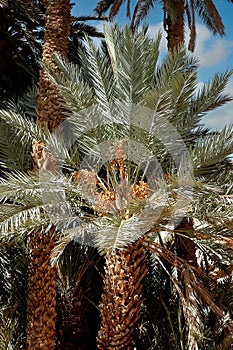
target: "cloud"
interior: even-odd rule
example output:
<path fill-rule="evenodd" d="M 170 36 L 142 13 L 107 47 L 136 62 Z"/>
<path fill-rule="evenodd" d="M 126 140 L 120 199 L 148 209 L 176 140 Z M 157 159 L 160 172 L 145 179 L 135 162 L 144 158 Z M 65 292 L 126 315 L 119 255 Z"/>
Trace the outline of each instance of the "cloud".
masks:
<path fill-rule="evenodd" d="M 196 44 L 195 48 L 194 55 L 199 61 L 201 68 L 211 67 L 219 64 L 224 61 L 225 62 L 233 52 L 233 41 L 222 38 L 217 37 L 212 34 L 204 25 L 196 23 L 196 27 L 197 33 Z M 161 22 L 157 24 L 149 26 L 149 33 L 151 37 L 155 38 L 160 30 L 162 33 L 162 39 L 160 47 L 160 53 L 163 54 L 167 52 L 167 46 L 166 33 L 163 28 L 163 23 Z M 189 31 L 186 29 L 185 41 L 188 46 L 189 39 Z"/>
<path fill-rule="evenodd" d="M 167 53 L 167 44 L 166 33 L 163 28 L 163 24 L 162 22 L 158 23 L 159 24 L 149 26 L 148 31 L 149 34 L 153 39 L 157 37 L 159 32 L 160 32 L 162 33 L 162 37 L 160 45 L 160 53 L 163 54 Z"/>
<path fill-rule="evenodd" d="M 195 49 L 194 54 L 199 60 L 199 62 L 202 68 L 206 67 L 210 67 L 218 64 L 228 60 L 229 56 L 233 54 L 233 41 L 227 40 L 224 38 L 215 37 L 204 25 L 198 24 L 196 26 L 197 32 L 197 36 L 196 45 Z"/>

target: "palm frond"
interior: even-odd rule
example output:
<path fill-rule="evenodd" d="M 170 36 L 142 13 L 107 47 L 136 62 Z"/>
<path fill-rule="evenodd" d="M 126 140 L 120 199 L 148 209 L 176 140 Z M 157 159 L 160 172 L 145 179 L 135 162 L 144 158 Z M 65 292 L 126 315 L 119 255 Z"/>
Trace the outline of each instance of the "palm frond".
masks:
<path fill-rule="evenodd" d="M 72 35 L 74 38 L 76 34 L 77 35 L 79 40 L 82 39 L 84 39 L 86 36 L 98 38 L 102 38 L 104 37 L 103 33 L 99 31 L 96 27 L 83 23 L 80 21 L 94 20 L 98 20 L 98 21 L 102 18 L 88 16 L 84 16 L 82 17 L 76 17 L 74 21 L 72 23 L 71 32 L 72 30 Z"/>
<path fill-rule="evenodd" d="M 123 0 L 115 0 L 111 7 L 109 17 L 112 18 L 117 15 L 123 2 L 125 1 Z"/>
<path fill-rule="evenodd" d="M 152 41 L 146 34 L 146 28 L 143 29 L 140 35 L 136 35 L 132 36 L 130 29 L 125 26 L 121 35 L 118 27 L 109 27 L 105 26 L 106 43 L 108 48 L 116 79 L 119 87 L 116 86 L 119 100 L 129 103 L 135 103 L 139 102 L 148 87 L 148 82 L 152 83 L 153 79 L 151 75 L 149 75 L 155 68 L 157 61 L 157 57 L 155 56 L 149 71 L 148 70 L 148 55 L 152 56 L 158 48 L 160 37 L 159 37 L 152 46 Z M 124 41 L 124 45 L 120 45 L 118 44 Z M 115 38 L 113 43 L 111 38 Z M 138 71 L 140 71 L 141 75 L 138 75 Z M 117 43 L 116 38 L 120 39 Z"/>
<path fill-rule="evenodd" d="M 44 135 L 40 127 L 35 124 L 35 122 L 30 119 L 30 118 L 17 113 L 11 110 L 0 110 L 0 119 L 5 123 L 11 127 L 11 129 L 15 131 L 16 135 L 18 135 L 19 136 L 22 143 L 26 142 L 30 142 L 32 143 L 34 139 L 42 140 L 44 139 L 43 135 Z"/>
<path fill-rule="evenodd" d="M 59 221 L 57 218 L 60 217 L 60 221 L 65 220 L 69 207 L 64 198 L 64 191 L 61 184 L 60 191 L 58 188 L 58 184 L 56 181 L 56 192 L 53 192 L 51 177 L 41 178 L 34 174 L 28 174 L 17 172 L 10 174 L 8 174 L 7 179 L 1 181 L 0 188 L 1 197 L 0 212 L 0 222 L 2 237 L 10 237 L 15 234 L 22 235 L 27 234 L 32 231 L 43 225 L 47 225 Z"/>
<path fill-rule="evenodd" d="M 196 58 L 188 56 L 184 47 L 180 47 L 182 48 L 175 50 L 173 55 L 168 55 L 157 70 L 156 73 L 156 80 L 155 84 L 157 88 L 162 90 L 168 85 L 169 87 L 169 83 L 170 79 L 172 80 L 174 76 L 178 73 L 191 73 L 196 71 L 198 66 L 198 62 Z M 164 87 L 164 82 L 166 82 L 165 86 Z"/>
<path fill-rule="evenodd" d="M 31 86 L 26 92 L 23 96 L 18 102 L 19 108 L 14 111 L 17 112 L 23 111 L 23 113 L 30 117 L 34 118 L 35 121 L 36 119 L 36 108 L 37 102 L 38 88 L 35 81 L 34 80 Z M 12 109 L 10 105 L 10 109 Z"/>
<path fill-rule="evenodd" d="M 192 157 L 195 171 L 197 176 L 205 176 L 213 174 L 216 172 L 218 167 L 221 166 L 222 161 L 233 152 L 233 126 L 225 126 L 221 131 L 214 134 L 211 134 L 207 137 L 196 144 L 192 152 Z"/>
<path fill-rule="evenodd" d="M 58 272 L 58 289 L 60 306 L 59 311 L 61 318 L 59 325 L 59 330 L 58 337 L 61 347 L 70 346 L 70 343 L 81 343 L 90 348 L 94 347 L 95 339 L 99 324 L 99 318 L 97 306 L 102 288 L 102 281 L 100 277 L 98 269 L 103 264 L 96 249 L 92 247 L 83 246 L 74 242 L 70 242 L 66 247 L 63 253 L 60 257 L 57 264 Z"/>
<path fill-rule="evenodd" d="M 63 219 L 62 225 L 62 229 L 58 243 L 54 249 L 52 255 L 51 260 L 53 264 L 57 264 L 68 244 L 72 241 L 83 244 L 81 245 L 94 246 L 94 238 L 97 233 L 99 228 L 106 224 L 106 221 L 101 218 L 95 218 L 89 221 L 83 220 L 78 216 L 70 217 L 65 224 Z"/>
<path fill-rule="evenodd" d="M 115 83 L 113 79 L 112 67 L 109 63 L 109 58 L 105 56 L 105 57 L 102 56 L 98 48 L 97 49 L 89 39 L 86 43 L 86 56 L 82 55 L 81 59 L 83 64 L 86 65 L 88 77 L 88 79 L 93 88 L 94 91 L 98 99 L 98 101 L 103 110 L 110 114 L 111 105 L 113 100 L 114 94 L 114 89 Z"/>
<path fill-rule="evenodd" d="M 31 169 L 31 162 L 30 158 L 31 144 L 30 142 L 22 142 L 21 137 L 15 134 L 11 127 L 4 122 L 0 121 L 0 149 L 1 147 L 0 156 L 1 159 L 0 162 L 1 167 L 5 170 L 15 171 L 19 170 L 23 171 Z"/>
<path fill-rule="evenodd" d="M 136 31 L 141 23 L 143 19 L 145 19 L 148 14 L 150 10 L 154 8 L 154 3 L 157 1 L 153 0 L 138 0 L 134 9 L 133 15 L 132 17 L 131 26 L 134 32 L 135 31 Z"/>
<path fill-rule="evenodd" d="M 0 321 L 0 345 L 1 349 L 7 350 L 9 349 L 13 349 L 13 345 L 12 343 L 14 332 L 17 326 L 17 321 L 18 320 L 14 319 L 13 314 L 12 307 L 8 306 L 9 307 L 2 307 L 0 310 L 0 316 L 1 314 Z"/>
<path fill-rule="evenodd" d="M 205 286 L 205 280 L 207 276 L 204 276 L 201 271 L 189 266 L 188 269 L 184 267 L 185 261 L 177 256 L 172 257 L 173 253 L 170 249 L 168 250 L 165 245 L 149 244 L 148 249 L 153 251 L 155 253 L 154 258 L 163 268 L 173 284 L 176 291 L 179 295 L 182 307 L 182 311 L 184 316 L 187 329 L 187 346 L 191 349 L 198 345 L 198 336 L 203 330 L 203 315 L 202 311 L 206 305 L 211 308 L 220 319 L 225 317 L 224 309 L 220 308 L 215 302 L 215 296 Z M 177 271 L 176 274 L 172 273 L 167 262 L 173 266 L 172 261 L 174 258 L 176 261 L 176 267 Z M 192 319 L 195 315 L 196 320 Z M 180 277 L 178 277 L 180 273 Z"/>
<path fill-rule="evenodd" d="M 228 70 L 221 74 L 217 72 L 211 81 L 203 86 L 198 92 L 196 97 L 193 99 L 192 104 L 191 110 L 193 115 L 197 114 L 202 117 L 204 115 L 201 113 L 205 113 L 223 105 L 228 102 L 232 100 L 231 96 L 227 94 L 222 94 L 227 85 L 232 74 L 232 70 Z"/>
<path fill-rule="evenodd" d="M 110 7 L 114 5 L 115 0 L 102 0 L 98 1 L 97 5 L 94 10 L 97 14 L 99 16 L 100 16 L 104 13 L 109 10 Z"/>
<path fill-rule="evenodd" d="M 72 288 L 80 288 L 80 284 L 84 281 L 82 281 L 87 271 L 92 265 L 96 263 L 99 258 L 99 256 L 96 249 L 93 248 L 72 243 L 67 246 L 65 250 L 59 258 L 56 263 L 58 267 L 59 284 L 61 289 L 61 294 L 64 295 L 69 293 Z M 91 281 L 89 280 L 87 283 Z"/>
<path fill-rule="evenodd" d="M 3 7 L 7 7 L 8 5 L 8 0 L 1 0 L 0 2 L 0 6 Z"/>
<path fill-rule="evenodd" d="M 72 63 L 66 63 L 63 59 L 56 54 L 54 58 L 58 68 L 59 66 L 60 73 L 55 72 L 46 64 L 43 65 L 43 67 L 52 81 L 58 86 L 59 91 L 67 105 L 67 108 L 73 112 L 74 114 L 79 112 L 81 110 L 87 108 L 92 105 L 94 101 L 93 91 L 83 79 L 82 73 L 78 67 Z"/>
<path fill-rule="evenodd" d="M 218 11 L 213 2 L 214 1 L 206 1 L 200 0 L 202 1 L 195 1 L 195 4 L 196 10 L 198 14 L 208 28 L 215 34 L 220 34 L 222 37 L 225 33 L 225 29 Z"/>

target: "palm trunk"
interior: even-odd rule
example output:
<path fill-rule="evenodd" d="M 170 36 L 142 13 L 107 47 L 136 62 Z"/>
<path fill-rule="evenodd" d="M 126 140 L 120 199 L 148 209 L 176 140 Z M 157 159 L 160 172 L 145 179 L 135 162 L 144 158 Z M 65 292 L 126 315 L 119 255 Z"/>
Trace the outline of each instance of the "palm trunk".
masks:
<path fill-rule="evenodd" d="M 173 50 L 178 48 L 180 45 L 184 44 L 184 0 L 173 0 L 172 3 L 166 12 L 167 16 L 165 20 L 167 34 L 168 50 L 169 52 L 173 52 Z"/>
<path fill-rule="evenodd" d="M 100 305 L 101 321 L 101 326 L 98 334 L 97 345 L 97 350 L 119 350 L 121 349 L 128 350 L 132 349 L 133 334 L 137 323 L 140 317 L 140 308 L 142 301 L 142 294 L 143 280 L 146 274 L 146 269 L 145 258 L 141 239 L 131 244 L 125 249 L 116 249 L 106 255 L 105 271 L 104 288 Z"/>
<path fill-rule="evenodd" d="M 41 232 L 35 232 L 30 238 L 29 246 L 28 269 L 27 313 L 26 342 L 26 348 L 29 350 L 54 350 L 56 343 L 56 320 L 57 316 L 56 305 L 56 295 L 57 291 L 56 276 L 56 269 L 52 267 L 50 262 L 51 252 L 57 239 L 53 228 L 48 234 Z M 55 52 L 65 57 L 67 56 L 68 44 L 68 37 L 70 29 L 70 14 L 71 6 L 69 0 L 49 0 L 46 14 L 46 23 L 42 61 L 49 63 L 55 68 L 53 57 Z M 55 87 L 49 80 L 45 72 L 41 69 L 39 85 L 39 92 L 37 110 L 37 114 L 38 122 L 44 127 L 48 127 L 51 132 L 59 125 L 64 118 L 60 100 Z M 51 171 L 51 164 L 48 164 L 43 144 L 37 141 L 34 143 L 33 161 L 34 159 L 34 170 L 43 169 L 49 167 Z"/>
<path fill-rule="evenodd" d="M 42 232 L 35 232 L 34 234 L 30 239 L 29 248 L 28 271 L 29 269 L 28 278 L 27 305 L 27 349 L 33 350 L 42 349 L 55 349 L 56 310 L 56 269 L 50 266 L 50 251 L 54 248 L 54 230 L 51 230 L 47 235 Z"/>
<path fill-rule="evenodd" d="M 53 56 L 56 53 L 64 57 L 67 57 L 68 47 L 68 38 L 70 31 L 70 26 L 71 20 L 70 11 L 71 9 L 70 0 L 49 0 L 46 15 L 46 24 L 44 41 L 42 61 L 50 64 L 56 70 L 56 65 Z M 54 85 L 49 79 L 45 71 L 42 69 L 40 73 L 39 92 L 37 104 L 37 115 L 38 121 L 43 127 L 46 126 L 50 131 L 54 131 L 64 118 L 63 110 L 61 106 L 61 100 L 58 96 L 56 87 Z"/>

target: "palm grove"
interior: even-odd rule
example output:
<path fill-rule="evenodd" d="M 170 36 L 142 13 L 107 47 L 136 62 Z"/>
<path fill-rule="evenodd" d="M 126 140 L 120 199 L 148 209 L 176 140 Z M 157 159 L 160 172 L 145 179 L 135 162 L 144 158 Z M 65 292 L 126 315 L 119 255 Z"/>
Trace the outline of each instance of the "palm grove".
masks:
<path fill-rule="evenodd" d="M 70 16 L 71 6 L 69 0 L 31 1 L 13 1 L 0 1 L 3 30 L 7 39 L 9 56 L 14 58 L 14 45 L 20 45 L 36 82 L 30 87 L 31 72 L 15 68 L 16 62 L 7 61 L 18 72 L 27 78 L 16 87 L 9 78 L 11 70 L 3 61 L 4 82 L 1 88 L 0 132 L 1 176 L 0 192 L 1 200 L 1 234 L 0 257 L 1 293 L 0 349 L 230 349 L 233 343 L 232 332 L 232 192 L 232 166 L 227 157 L 233 153 L 233 129 L 230 125 L 217 133 L 204 127 L 202 121 L 204 114 L 232 100 L 224 91 L 233 71 L 215 74 L 210 82 L 197 91 L 197 61 L 188 54 L 182 45 L 184 40 L 184 13 L 188 15 L 191 36 L 189 47 L 192 51 L 195 43 L 195 10 L 213 33 L 225 34 L 223 23 L 212 1 L 163 1 L 166 28 L 168 36 L 168 56 L 158 65 L 160 35 L 153 41 L 147 34 L 147 28 L 137 29 L 148 11 L 156 5 L 156 1 L 137 1 L 132 13 L 131 27 L 120 28 L 113 24 L 105 25 L 103 35 L 85 23 L 87 19 L 107 19 L 116 15 L 123 1 L 101 1 L 96 5 L 95 16 L 78 19 Z M 104 36 L 101 45 L 95 46 L 88 35 Z M 41 28 L 45 28 L 42 50 L 41 45 Z M 9 32 L 15 24 L 16 36 Z M 12 13 L 16 15 L 17 21 L 12 21 Z M 38 61 L 42 57 L 40 73 Z"/>

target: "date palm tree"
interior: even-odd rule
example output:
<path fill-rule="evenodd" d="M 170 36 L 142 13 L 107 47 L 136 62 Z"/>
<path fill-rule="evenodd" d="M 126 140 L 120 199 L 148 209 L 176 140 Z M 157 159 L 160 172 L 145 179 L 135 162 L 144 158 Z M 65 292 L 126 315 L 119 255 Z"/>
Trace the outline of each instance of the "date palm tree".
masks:
<path fill-rule="evenodd" d="M 194 52 L 196 35 L 196 24 L 195 15 L 197 14 L 202 20 L 207 27 L 214 35 L 218 34 L 222 36 L 225 34 L 224 27 L 221 17 L 213 1 L 179 0 L 165 1 L 160 2 L 162 3 L 164 19 L 164 28 L 167 33 L 167 42 L 168 50 L 172 51 L 180 45 L 184 44 L 185 20 L 185 13 L 187 17 L 188 26 L 190 31 L 189 50 Z M 137 29 L 141 22 L 146 17 L 148 13 L 160 1 L 152 0 L 138 0 L 134 8 L 132 18 L 131 25 L 133 32 Z M 100 0 L 94 10 L 100 15 L 109 10 L 109 18 L 112 18 L 116 16 L 120 8 L 125 1 L 121 0 Z M 130 17 L 130 0 L 127 3 L 127 16 Z"/>
<path fill-rule="evenodd" d="M 54 227 L 47 235 L 42 232 L 31 233 L 28 258 L 29 264 L 27 306 L 27 347 L 31 349 L 45 347 L 46 349 L 54 346 L 56 330 L 55 325 L 57 316 L 56 307 L 56 294 L 57 286 L 56 282 L 57 276 L 56 269 L 50 266 L 50 253 L 55 241 L 55 237 L 53 234 Z M 28 27 L 32 27 L 31 22 L 41 26 L 42 29 L 44 25 L 43 14 L 47 6 L 46 19 L 46 27 L 42 60 L 53 64 L 53 54 L 56 52 L 66 57 L 68 52 L 68 36 L 70 32 L 70 27 L 71 21 L 70 12 L 71 6 L 69 1 L 41 1 L 36 7 L 30 0 L 26 2 L 18 0 L 16 3 L 4 2 L 2 5 L 1 14 L 5 19 L 14 18 L 14 24 L 20 33 L 24 30 L 24 26 L 21 26 L 22 21 L 21 16 L 25 22 L 29 22 Z M 51 132 L 56 128 L 63 117 L 62 110 L 59 106 L 60 100 L 56 92 L 56 88 L 48 79 L 45 72 L 41 70 L 37 108 L 37 121 L 45 128 L 49 128 Z M 80 33 L 91 31 L 91 35 L 98 36 L 102 34 L 88 25 L 81 25 L 80 20 L 86 21 L 87 17 L 84 18 L 73 18 L 71 39 L 72 45 L 69 56 L 72 60 L 72 50 L 76 49 L 77 41 L 81 39 Z M 45 162 L 43 148 L 44 144 L 39 141 L 33 141 L 33 164 L 29 160 L 26 162 L 36 170 Z M 26 31 L 28 41 L 26 47 L 32 42 L 37 44 L 37 56 L 41 46 L 40 42 L 32 39 L 33 36 Z M 10 21 L 5 20 L 1 25 L 10 26 Z M 18 81 L 25 81 L 25 79 L 18 79 Z M 48 296 L 48 289 L 52 292 Z M 10 16 L 5 15 L 9 12 Z M 31 153 L 27 150 L 27 154 Z"/>
<path fill-rule="evenodd" d="M 161 66 L 157 66 L 159 38 L 154 41 L 147 36 L 145 31 L 134 35 L 126 26 L 122 31 L 114 26 L 105 28 L 106 49 L 97 48 L 87 39 L 85 52 L 80 52 L 81 67 L 69 64 L 56 55 L 55 62 L 61 73 L 44 63 L 43 67 L 62 98 L 68 118 L 63 124 L 63 136 L 43 131 L 27 118 L 26 120 L 16 113 L 0 111 L 1 118 L 20 140 L 23 149 L 34 139 L 41 140 L 46 146 L 47 156 L 61 166 L 41 170 L 39 174 L 19 171 L 14 168 L 10 174 L 6 173 L 0 187 L 1 199 L 1 229 L 9 239 L 13 235 L 38 231 L 43 227 L 49 233 L 55 226 L 61 238 L 53 250 L 53 261 L 55 265 L 70 240 L 83 245 L 96 247 L 105 259 L 103 291 L 99 306 L 101 321 L 95 349 L 125 349 L 140 348 L 140 339 L 144 321 L 151 319 L 145 310 L 149 307 L 144 300 L 146 293 L 143 287 L 148 277 L 147 262 L 148 250 L 153 261 L 149 266 L 156 272 L 162 271 L 159 299 L 163 307 L 163 319 L 152 320 L 159 327 L 153 329 L 150 347 L 160 337 L 161 327 L 166 310 L 169 322 L 176 317 L 164 303 L 173 300 L 178 303 L 176 324 L 181 326 L 178 337 L 184 337 L 176 339 L 173 324 L 163 334 L 169 335 L 166 345 L 172 346 L 173 337 L 180 348 L 196 349 L 201 340 L 197 335 L 201 334 L 206 324 L 203 310 L 213 312 L 219 320 L 227 316 L 224 332 L 229 334 L 228 340 L 230 344 L 231 319 L 209 289 L 219 283 L 222 277 L 228 278 L 232 256 L 226 245 L 232 233 L 232 208 L 226 204 L 232 193 L 230 172 L 226 172 L 225 158 L 233 151 L 232 126 L 212 135 L 208 130 L 203 138 L 201 122 L 203 115 L 229 101 L 230 97 L 222 93 L 231 75 L 231 71 L 215 75 L 212 81 L 196 92 L 197 81 L 196 62 L 188 57 L 183 49 L 167 57 Z M 191 262 L 186 256 L 177 254 L 177 236 L 184 243 L 183 250 L 187 249 L 187 242 L 192 242 L 200 259 Z M 183 217 L 199 221 L 192 233 L 179 223 Z M 6 155 L 3 159 L 6 167 L 12 169 L 12 163 Z M 171 289 L 170 299 L 167 286 Z"/>
<path fill-rule="evenodd" d="M 232 128 L 214 136 L 207 133 L 206 140 L 202 139 L 202 128 L 198 129 L 203 113 L 228 101 L 230 97 L 220 94 L 232 72 L 218 75 L 195 98 L 196 75 L 195 60 L 189 60 L 182 50 L 167 58 L 162 66 L 154 75 L 158 54 L 158 42 L 150 41 L 144 32 L 138 35 L 132 36 L 128 27 L 121 32 L 116 26 L 105 30 L 105 36 L 108 53 L 107 57 L 89 41 L 86 46 L 86 55 L 80 53 L 83 68 L 77 71 L 57 58 L 57 63 L 63 73 L 64 77 L 55 74 L 47 67 L 50 77 L 57 86 L 66 102 L 66 107 L 70 112 L 70 121 L 76 125 L 74 134 L 77 138 L 81 156 L 76 167 L 70 158 L 70 163 L 74 169 L 72 178 L 79 191 L 85 204 L 96 218 L 89 224 L 69 230 L 73 240 L 86 236 L 86 243 L 96 245 L 105 256 L 105 270 L 104 289 L 100 305 L 101 325 L 97 341 L 97 348 L 116 349 L 133 348 L 133 335 L 139 320 L 143 296 L 142 287 L 146 274 L 145 243 L 158 255 L 158 245 L 145 239 L 144 234 L 148 233 L 157 235 L 168 224 L 171 210 L 169 205 L 156 219 L 156 213 L 162 203 L 160 188 L 156 183 L 156 190 L 151 188 L 149 170 L 154 161 L 145 150 L 140 148 L 139 143 L 156 155 L 162 165 L 164 175 L 156 175 L 164 186 L 177 186 L 177 182 L 182 173 L 182 165 L 176 166 L 165 148 L 170 144 L 174 129 L 169 129 L 169 124 L 181 135 L 183 142 L 190 150 L 190 162 L 194 167 L 194 172 L 187 182 L 194 176 L 194 197 L 203 198 L 205 191 L 206 181 L 210 183 L 216 175 L 216 168 L 232 152 Z M 182 288 L 187 289 L 189 283 L 194 287 L 194 281 L 201 276 L 194 271 L 200 268 L 196 259 L 190 262 L 189 246 L 196 250 L 198 245 L 195 240 L 196 230 L 190 233 L 185 226 L 201 216 L 200 212 L 187 209 L 188 205 L 183 203 L 182 216 L 186 220 L 176 225 L 174 241 L 177 250 L 181 240 L 183 254 L 177 257 L 176 265 L 185 287 L 178 287 L 181 282 L 177 282 L 177 293 L 183 300 Z M 196 347 L 194 320 L 189 308 L 196 307 L 190 299 L 181 305 L 188 325 L 188 348 Z M 217 142 L 226 136 L 226 145 L 213 156 L 208 153 L 210 142 Z M 198 284 L 199 289 L 190 294 L 195 298 L 197 293 L 204 303 L 210 304 L 209 293 Z M 163 124 L 163 147 L 152 132 L 155 122 L 158 130 Z M 175 252 L 168 254 L 166 248 L 160 256 L 171 262 L 175 257 Z M 182 268 L 183 262 L 193 271 L 185 280 Z M 221 311 L 217 306 L 212 308 L 220 317 Z M 168 129 L 164 128 L 165 116 L 169 121 Z M 229 225 L 229 214 L 227 210 L 225 224 Z M 179 195 L 172 195 L 175 204 Z M 79 96 L 85 96 L 85 105 Z M 177 155 L 178 149 L 169 151 Z M 155 113 L 153 117 L 147 107 Z M 194 200 L 197 207 L 201 202 Z M 106 159 L 100 167 L 101 159 Z M 81 164 L 87 164 L 84 170 Z M 208 208 L 200 207 L 206 212 Z M 54 152 L 60 157 L 59 152 Z M 200 180 L 205 176 L 205 181 Z M 209 168 L 210 163 L 214 165 Z"/>
<path fill-rule="evenodd" d="M 50 253 L 56 241 L 55 226 L 47 232 L 32 232 L 29 243 L 28 265 L 28 283 L 27 306 L 27 318 L 26 341 L 28 349 L 35 348 L 33 349 L 42 348 L 51 349 L 55 347 L 57 310 L 56 309 L 57 273 L 56 268 L 52 267 L 50 263 Z M 70 13 L 71 7 L 70 1 L 51 0 L 42 2 L 46 8 L 46 20 L 44 40 L 42 56 L 42 61 L 48 63 L 56 70 L 56 65 L 53 58 L 54 53 L 58 53 L 64 57 L 68 56 L 68 40 L 71 30 L 71 17 Z M 64 118 L 63 109 L 61 105 L 61 99 L 58 95 L 56 87 L 48 78 L 45 71 L 41 69 L 40 74 L 37 104 L 37 121 L 43 128 L 53 132 L 59 125 Z M 39 140 L 33 141 L 33 151 L 32 155 L 34 171 L 50 168 L 55 165 L 52 159 L 46 158 L 45 144 Z M 72 38 L 75 39 L 75 31 L 81 26 L 77 19 L 73 21 L 72 30 Z M 90 26 L 83 26 L 81 32 L 91 30 Z M 92 31 L 92 35 L 101 35 L 96 31 Z"/>
<path fill-rule="evenodd" d="M 31 233 L 29 242 L 28 267 L 27 317 L 26 340 L 26 349 L 54 349 L 56 342 L 56 328 L 57 308 L 56 304 L 57 286 L 57 275 L 56 268 L 51 266 L 50 260 L 51 256 L 51 251 L 54 247 L 56 238 L 55 231 L 55 227 L 51 227 L 47 232 L 41 231 L 35 231 Z M 47 7 L 46 14 L 46 22 L 43 49 L 42 61 L 51 64 L 55 70 L 56 68 L 53 57 L 55 52 L 67 58 L 68 46 L 68 38 L 70 33 L 71 17 L 70 13 L 71 9 L 70 1 L 50 0 L 44 3 Z M 40 74 L 37 107 L 37 121 L 41 126 L 53 132 L 65 117 L 61 105 L 61 100 L 58 95 L 56 87 L 50 81 L 45 71 L 41 69 Z M 35 140 L 33 146 L 33 167 L 35 171 L 46 167 L 50 168 L 54 166 L 54 162 L 46 157 L 45 146 L 43 142 Z"/>

